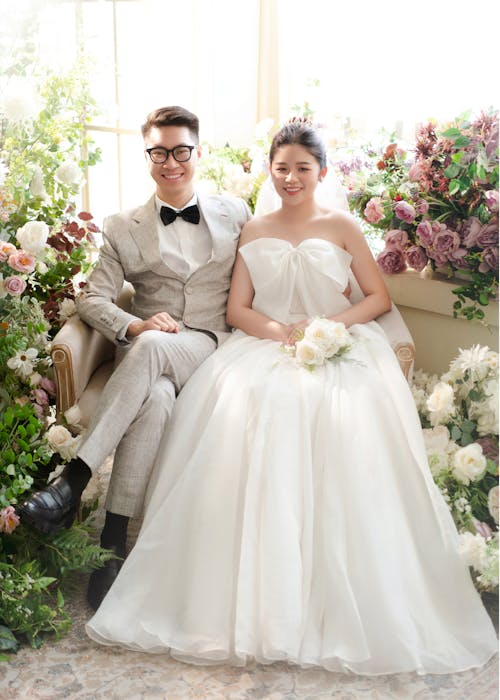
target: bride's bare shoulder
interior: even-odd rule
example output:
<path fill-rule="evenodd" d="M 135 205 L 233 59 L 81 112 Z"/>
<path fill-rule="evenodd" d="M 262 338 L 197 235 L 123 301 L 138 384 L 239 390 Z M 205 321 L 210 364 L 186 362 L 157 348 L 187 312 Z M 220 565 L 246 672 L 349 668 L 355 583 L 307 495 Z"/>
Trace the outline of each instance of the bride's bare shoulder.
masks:
<path fill-rule="evenodd" d="M 257 217 L 254 218 L 247 222 L 242 229 L 240 237 L 240 247 L 246 243 L 259 238 L 269 235 L 269 229 L 273 224 L 275 217 L 275 212 Z"/>

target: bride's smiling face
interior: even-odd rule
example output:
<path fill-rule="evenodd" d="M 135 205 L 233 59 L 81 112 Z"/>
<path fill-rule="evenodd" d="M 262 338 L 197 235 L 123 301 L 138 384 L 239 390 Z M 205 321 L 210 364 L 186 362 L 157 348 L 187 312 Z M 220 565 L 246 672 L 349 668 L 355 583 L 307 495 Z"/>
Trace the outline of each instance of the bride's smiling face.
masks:
<path fill-rule="evenodd" d="M 315 189 L 319 181 L 326 173 L 326 167 L 322 169 L 316 157 L 309 152 L 307 148 L 298 144 L 289 144 L 279 147 L 275 153 L 271 165 L 271 175 L 276 191 L 285 203 L 299 203 L 314 196 Z"/>

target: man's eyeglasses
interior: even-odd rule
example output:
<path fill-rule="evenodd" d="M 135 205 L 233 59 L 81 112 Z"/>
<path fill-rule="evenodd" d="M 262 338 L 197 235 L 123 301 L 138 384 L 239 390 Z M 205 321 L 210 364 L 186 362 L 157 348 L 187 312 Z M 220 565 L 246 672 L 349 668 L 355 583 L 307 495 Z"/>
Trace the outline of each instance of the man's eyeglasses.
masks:
<path fill-rule="evenodd" d="M 172 149 L 168 149 L 163 147 L 154 147 L 145 149 L 153 163 L 158 164 L 162 164 L 167 161 L 170 153 L 177 162 L 186 162 L 190 160 L 192 152 L 195 146 L 189 145 L 179 145 Z"/>

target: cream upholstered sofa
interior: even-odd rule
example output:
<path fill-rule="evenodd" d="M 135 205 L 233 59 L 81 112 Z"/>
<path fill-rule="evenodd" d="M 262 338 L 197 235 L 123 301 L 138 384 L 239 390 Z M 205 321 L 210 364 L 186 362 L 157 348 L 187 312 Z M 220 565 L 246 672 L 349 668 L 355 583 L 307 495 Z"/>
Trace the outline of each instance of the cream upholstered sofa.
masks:
<path fill-rule="evenodd" d="M 57 410 L 58 416 L 72 406 L 77 405 L 81 413 L 81 425 L 86 426 L 95 408 L 101 392 L 113 369 L 115 346 L 100 333 L 83 322 L 77 315 L 73 315 L 58 332 L 53 341 L 51 355 L 55 372 L 57 388 Z M 395 352 L 402 370 L 408 380 L 411 381 L 415 351 L 412 338 L 397 308 L 393 305 L 393 309 L 377 319 L 384 330 Z M 117 302 L 123 308 L 128 310 L 134 289 L 126 283 Z M 355 280 L 351 280 L 352 289 L 351 300 L 356 301 L 361 292 Z"/>

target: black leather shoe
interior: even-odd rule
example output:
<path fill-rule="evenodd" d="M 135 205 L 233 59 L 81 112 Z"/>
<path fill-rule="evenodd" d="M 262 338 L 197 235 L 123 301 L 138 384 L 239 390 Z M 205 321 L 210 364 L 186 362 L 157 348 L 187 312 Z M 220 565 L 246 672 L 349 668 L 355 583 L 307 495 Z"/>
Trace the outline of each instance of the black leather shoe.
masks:
<path fill-rule="evenodd" d="M 90 577 L 87 592 L 87 601 L 94 611 L 98 609 L 102 601 L 118 575 L 123 563 L 123 558 L 113 558 L 106 561 L 102 567 L 93 571 Z M 116 550 L 114 547 L 110 549 L 116 554 Z"/>
<path fill-rule="evenodd" d="M 42 532 L 52 534 L 64 527 L 69 528 L 72 524 L 78 512 L 81 493 L 75 493 L 66 478 L 62 474 L 49 483 L 47 487 L 37 492 L 15 509 L 22 519 Z"/>

